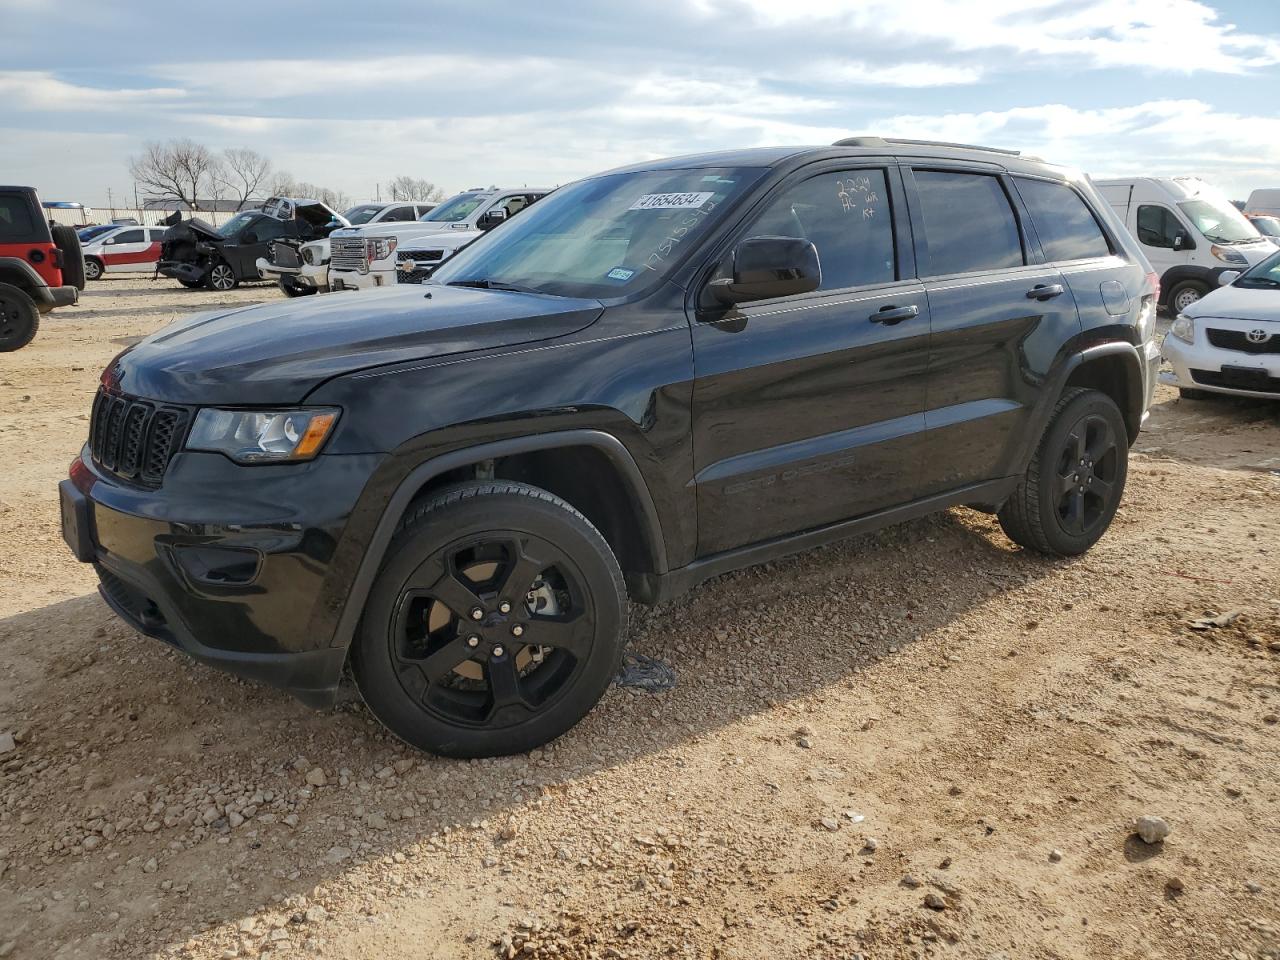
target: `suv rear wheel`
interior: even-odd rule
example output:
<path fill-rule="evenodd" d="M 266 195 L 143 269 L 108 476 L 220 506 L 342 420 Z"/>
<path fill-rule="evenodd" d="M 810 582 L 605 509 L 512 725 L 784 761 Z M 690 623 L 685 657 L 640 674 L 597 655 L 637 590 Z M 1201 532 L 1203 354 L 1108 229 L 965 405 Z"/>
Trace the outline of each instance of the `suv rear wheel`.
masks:
<path fill-rule="evenodd" d="M 35 303 L 23 290 L 10 284 L 0 283 L 0 352 L 9 352 L 17 350 L 31 342 L 37 332 L 39 321 L 39 313 Z"/>
<path fill-rule="evenodd" d="M 1022 481 L 997 515 L 1004 532 L 1017 544 L 1047 554 L 1067 556 L 1085 552 L 1106 532 L 1118 507 L 1127 475 L 1128 438 L 1123 418 L 1113 399 L 1097 390 L 1072 387 L 1060 399 Z"/>
<path fill-rule="evenodd" d="M 624 578 L 608 544 L 592 524 L 568 503 L 544 490 L 518 482 L 472 482 L 435 495 L 408 514 L 388 551 L 388 558 L 373 587 L 351 657 L 355 680 L 370 710 L 397 736 L 426 751 L 457 757 L 493 756 L 529 751 L 564 733 L 580 720 L 602 696 L 620 666 L 626 617 Z"/>

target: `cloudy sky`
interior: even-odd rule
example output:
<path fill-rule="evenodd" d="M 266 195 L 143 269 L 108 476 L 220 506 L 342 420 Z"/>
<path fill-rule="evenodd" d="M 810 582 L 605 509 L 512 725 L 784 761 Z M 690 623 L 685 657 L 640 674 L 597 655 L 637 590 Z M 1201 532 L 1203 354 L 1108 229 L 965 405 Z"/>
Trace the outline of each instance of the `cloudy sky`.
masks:
<path fill-rule="evenodd" d="M 45 198 L 104 204 L 109 186 L 117 197 L 133 192 L 126 161 L 145 141 L 185 135 L 214 147 L 251 146 L 300 179 L 331 186 L 361 200 L 398 173 L 428 178 L 449 191 L 484 184 L 554 184 L 635 160 L 725 147 L 827 142 L 856 132 L 940 139 L 1023 149 L 1100 175 L 1193 173 L 1205 176 L 1240 198 L 1255 186 L 1280 186 L 1280 0 L 649 0 L 627 4 L 611 0 L 422 0 L 416 4 L 234 1 L 171 5 L 133 0 L 0 0 L 0 181 L 36 184 Z"/>

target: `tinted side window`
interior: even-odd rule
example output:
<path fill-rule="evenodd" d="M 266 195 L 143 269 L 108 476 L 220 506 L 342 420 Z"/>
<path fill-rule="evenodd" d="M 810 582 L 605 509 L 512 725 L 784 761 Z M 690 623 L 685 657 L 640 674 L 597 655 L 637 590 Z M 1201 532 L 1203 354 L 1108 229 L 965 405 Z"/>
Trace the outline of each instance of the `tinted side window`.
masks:
<path fill-rule="evenodd" d="M 35 229 L 31 216 L 30 206 L 25 196 L 13 194 L 0 194 L 0 241 L 13 240 L 30 240 Z"/>
<path fill-rule="evenodd" d="M 382 218 L 384 222 L 397 221 L 408 221 L 414 219 L 414 208 L 410 206 L 406 207 L 396 207 L 391 210 Z"/>
<path fill-rule="evenodd" d="M 928 274 L 934 276 L 1022 266 L 1025 261 L 1015 215 L 999 179 L 993 175 L 916 170 L 914 174 L 925 224 L 930 265 Z"/>
<path fill-rule="evenodd" d="M 144 242 L 144 232 L 139 228 L 138 230 L 131 230 L 123 231 L 115 235 L 114 239 L 116 243 L 120 244 L 127 243 L 139 243 Z"/>
<path fill-rule="evenodd" d="M 289 224 L 270 217 L 264 217 L 249 226 L 248 231 L 256 235 L 256 242 L 264 242 L 282 237 L 291 232 L 295 233 L 311 229 L 304 223 L 299 223 L 291 230 Z M 242 234 L 241 242 L 246 242 Z"/>
<path fill-rule="evenodd" d="M 1173 248 L 1175 238 L 1182 228 L 1174 215 L 1167 208 L 1157 205 L 1139 205 L 1137 213 L 1137 230 L 1139 242 L 1149 246 L 1164 248 Z"/>
<path fill-rule="evenodd" d="M 893 227 L 886 175 L 882 169 L 861 169 L 819 175 L 787 188 L 765 208 L 744 238 L 767 236 L 798 237 L 812 241 L 818 250 L 822 273 L 821 289 L 826 290 L 886 282 L 896 279 Z"/>
<path fill-rule="evenodd" d="M 1108 256 L 1112 251 L 1093 214 L 1081 196 L 1068 185 L 1053 182 L 1018 178 L 1017 183 L 1018 190 L 1028 209 L 1046 259 L 1050 261 L 1065 261 Z"/>

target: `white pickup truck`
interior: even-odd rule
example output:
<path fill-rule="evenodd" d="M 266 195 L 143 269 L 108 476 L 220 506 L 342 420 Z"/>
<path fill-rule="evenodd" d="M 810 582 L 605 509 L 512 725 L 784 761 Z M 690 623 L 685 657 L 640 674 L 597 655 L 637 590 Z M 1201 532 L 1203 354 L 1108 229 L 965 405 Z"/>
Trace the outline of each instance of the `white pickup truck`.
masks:
<path fill-rule="evenodd" d="M 331 251 L 329 286 L 332 291 L 370 289 L 418 280 L 459 248 L 528 207 L 549 193 L 549 189 L 523 187 L 507 189 L 470 190 L 452 197 L 414 223 L 388 223 L 338 230 L 330 236 Z M 402 271 L 397 269 L 400 261 L 412 261 L 412 268 Z M 409 256 L 397 256 L 400 251 Z"/>
<path fill-rule="evenodd" d="M 289 242 L 270 245 L 266 257 L 259 258 L 256 264 L 260 275 L 265 279 L 275 281 L 286 295 L 292 297 L 329 290 L 330 239 L 326 237 L 306 243 Z M 361 204 L 348 209 L 341 218 L 345 225 L 354 228 L 376 224 L 413 222 L 435 208 L 436 203 L 421 201 L 393 201 L 395 202 Z"/>

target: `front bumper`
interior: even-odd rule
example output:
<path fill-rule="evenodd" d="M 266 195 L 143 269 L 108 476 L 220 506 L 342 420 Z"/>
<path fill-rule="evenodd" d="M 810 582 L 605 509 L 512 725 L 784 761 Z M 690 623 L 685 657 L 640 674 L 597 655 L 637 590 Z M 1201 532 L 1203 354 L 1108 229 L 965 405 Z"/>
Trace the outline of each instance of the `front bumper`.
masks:
<path fill-rule="evenodd" d="M 260 276 L 264 279 L 291 285 L 297 288 L 326 290 L 328 286 L 328 263 L 317 265 L 303 263 L 300 267 L 286 267 L 275 264 L 262 257 L 255 262 Z"/>
<path fill-rule="evenodd" d="M 333 627 L 346 601 L 345 591 L 334 587 L 350 581 L 331 569 L 332 558 L 360 492 L 382 459 L 381 455 L 321 456 L 307 464 L 244 468 L 217 454 L 179 453 L 170 465 L 161 488 L 146 489 L 125 484 L 96 467 L 86 447 L 60 486 L 64 535 L 78 559 L 93 563 L 101 581 L 100 591 L 112 609 L 138 631 L 168 643 L 204 663 L 286 690 L 312 707 L 333 703 L 346 655 L 346 645 L 333 646 Z"/>
<path fill-rule="evenodd" d="M 393 265 L 384 269 L 371 268 L 367 274 L 352 270 L 329 269 L 329 284 L 332 291 L 377 289 L 386 286 L 395 286 L 398 282 Z"/>
<path fill-rule="evenodd" d="M 189 283 L 196 284 L 204 282 L 207 272 L 207 265 L 186 261 L 160 261 L 157 265 L 157 271 L 160 275 Z"/>
<path fill-rule="evenodd" d="M 1279 326 L 1255 321 L 1209 318 L 1197 318 L 1194 322 L 1193 342 L 1188 344 L 1171 335 L 1166 335 L 1160 352 L 1171 368 L 1159 374 L 1160 382 L 1173 386 L 1238 396 L 1274 399 L 1280 399 L 1280 352 L 1252 353 L 1215 346 L 1208 341 L 1208 329 L 1247 333 L 1252 330 Z M 1270 343 L 1280 343 L 1280 329 L 1275 329 Z"/>

